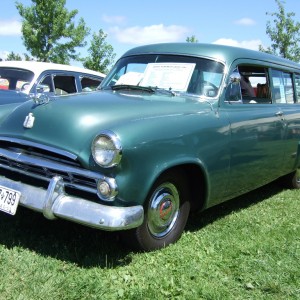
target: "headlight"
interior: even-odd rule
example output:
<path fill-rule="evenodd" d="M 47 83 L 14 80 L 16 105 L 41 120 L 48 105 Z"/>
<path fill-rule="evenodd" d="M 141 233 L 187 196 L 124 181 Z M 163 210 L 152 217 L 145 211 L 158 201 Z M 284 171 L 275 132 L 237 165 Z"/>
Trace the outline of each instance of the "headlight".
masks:
<path fill-rule="evenodd" d="M 99 134 L 93 141 L 92 146 L 92 154 L 95 161 L 98 165 L 102 167 L 107 168 L 115 166 L 119 163 L 121 159 L 122 149 L 120 141 L 116 134 L 110 131 L 104 131 Z"/>

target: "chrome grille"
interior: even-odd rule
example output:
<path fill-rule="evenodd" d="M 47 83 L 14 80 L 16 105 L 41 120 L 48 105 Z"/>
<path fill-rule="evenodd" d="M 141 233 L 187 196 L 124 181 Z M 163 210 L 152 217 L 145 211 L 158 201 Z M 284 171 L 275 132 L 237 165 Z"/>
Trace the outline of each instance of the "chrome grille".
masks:
<path fill-rule="evenodd" d="M 0 167 L 11 172 L 16 172 L 30 178 L 33 178 L 49 182 L 54 176 L 58 176 L 62 177 L 65 186 L 77 190 L 97 194 L 96 184 L 98 179 L 102 179 L 102 175 L 98 173 L 91 171 L 82 168 L 74 155 L 51 148 L 36 144 L 31 143 L 26 141 L 22 141 L 14 139 L 6 140 L 0 137 Z"/>

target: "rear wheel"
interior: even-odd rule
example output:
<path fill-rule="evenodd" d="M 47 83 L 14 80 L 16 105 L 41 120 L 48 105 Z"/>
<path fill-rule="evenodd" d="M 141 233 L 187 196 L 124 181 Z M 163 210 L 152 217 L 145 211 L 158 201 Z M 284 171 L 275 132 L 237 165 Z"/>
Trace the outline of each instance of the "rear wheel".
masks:
<path fill-rule="evenodd" d="M 298 169 L 290 176 L 291 184 L 290 182 L 290 187 L 296 189 L 300 189 L 300 169 Z"/>
<path fill-rule="evenodd" d="M 185 177 L 180 172 L 171 172 L 164 175 L 156 182 L 147 199 L 145 210 L 144 222 L 140 227 L 124 232 L 123 238 L 129 245 L 142 250 L 149 251 L 159 249 L 177 241 L 180 237 L 183 231 L 187 221 L 190 209 L 190 204 L 188 200 L 188 191 Z"/>
<path fill-rule="evenodd" d="M 300 189 L 300 169 L 297 169 L 296 171 L 283 177 L 281 180 L 285 187 L 292 189 Z"/>

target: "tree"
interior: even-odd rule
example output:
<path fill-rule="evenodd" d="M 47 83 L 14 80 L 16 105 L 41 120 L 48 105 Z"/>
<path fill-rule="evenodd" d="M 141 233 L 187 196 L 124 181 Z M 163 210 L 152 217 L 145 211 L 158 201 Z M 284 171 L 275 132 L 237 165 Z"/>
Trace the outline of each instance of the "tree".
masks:
<path fill-rule="evenodd" d="M 277 55 L 298 62 L 300 61 L 300 49 L 298 45 L 300 41 L 300 37 L 299 33 L 300 27 L 300 23 L 293 20 L 295 13 L 291 12 L 286 14 L 284 7 L 284 1 L 275 0 L 279 8 L 279 12 L 269 13 L 267 12 L 266 14 L 274 17 L 273 23 L 275 24 L 273 28 L 270 21 L 267 22 L 266 32 L 269 36 L 272 42 L 271 47 L 265 49 L 260 45 L 258 50 L 265 52 Z"/>
<path fill-rule="evenodd" d="M 14 53 L 13 51 L 11 52 L 7 55 L 6 61 L 23 61 L 21 60 L 29 61 L 33 61 L 34 59 L 29 56 L 29 55 L 25 53 L 23 54 L 24 60 L 21 55 L 17 53 Z"/>
<path fill-rule="evenodd" d="M 88 50 L 88 51 L 90 55 L 84 59 L 83 60 L 83 66 L 89 69 L 90 69 L 104 73 L 107 73 L 109 70 L 109 66 L 113 64 L 116 54 L 112 52 L 114 51 L 113 47 L 105 41 L 107 34 L 104 33 L 102 29 L 100 29 L 98 33 L 94 33 L 93 36 L 90 46 Z"/>
<path fill-rule="evenodd" d="M 27 50 L 34 57 L 39 61 L 62 63 L 68 64 L 72 60 L 77 60 L 79 56 L 75 49 L 77 47 L 83 47 L 86 45 L 85 38 L 89 33 L 89 28 L 86 27 L 84 20 L 81 17 L 77 27 L 73 20 L 79 11 L 76 10 L 68 11 L 65 7 L 66 0 L 32 0 L 32 5 L 26 8 L 21 2 L 16 2 L 16 7 L 23 20 L 22 25 L 23 42 Z"/>
<path fill-rule="evenodd" d="M 186 42 L 193 43 L 198 43 L 198 39 L 194 36 L 196 35 L 192 35 L 191 37 L 187 37 L 186 40 Z"/>
<path fill-rule="evenodd" d="M 9 53 L 6 58 L 6 61 L 22 61 L 22 58 L 19 54 L 15 53 L 13 51 Z"/>

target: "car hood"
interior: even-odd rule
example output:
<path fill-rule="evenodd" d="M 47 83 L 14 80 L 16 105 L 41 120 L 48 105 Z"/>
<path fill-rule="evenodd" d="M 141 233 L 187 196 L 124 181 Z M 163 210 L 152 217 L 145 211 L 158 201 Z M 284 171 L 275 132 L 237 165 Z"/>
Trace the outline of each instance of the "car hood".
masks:
<path fill-rule="evenodd" d="M 0 137 L 6 136 L 18 139 L 26 140 L 68 151 L 79 156 L 82 151 L 88 152 L 86 147 L 90 148 L 91 142 L 98 133 L 103 130 L 112 130 L 118 133 L 118 129 L 125 125 L 132 124 L 132 128 L 138 125 L 141 120 L 150 120 L 154 123 L 156 118 L 178 118 L 178 116 L 185 114 L 195 114 L 202 110 L 211 111 L 211 106 L 205 102 L 197 102 L 187 98 L 157 95 L 153 94 L 127 93 L 101 91 L 90 93 L 58 97 L 51 100 L 47 103 L 37 105 L 31 100 L 0 112 Z M 33 126 L 29 128 L 24 127 L 24 122 L 30 113 L 33 121 Z"/>

